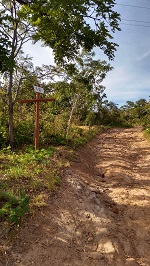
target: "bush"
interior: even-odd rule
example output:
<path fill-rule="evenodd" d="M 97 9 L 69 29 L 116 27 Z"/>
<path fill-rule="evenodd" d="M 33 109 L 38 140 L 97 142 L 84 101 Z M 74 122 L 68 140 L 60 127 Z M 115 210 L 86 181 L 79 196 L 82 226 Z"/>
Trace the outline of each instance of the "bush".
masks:
<path fill-rule="evenodd" d="M 149 126 L 146 130 L 145 128 L 144 135 L 150 142 L 150 128 Z"/>
<path fill-rule="evenodd" d="M 30 144 L 33 143 L 34 139 L 33 141 L 34 136 L 33 138 L 34 132 L 34 124 L 28 121 L 29 122 L 21 121 L 20 123 L 15 125 L 14 128 L 15 145 L 18 146 L 22 146 L 26 144 Z"/>
<path fill-rule="evenodd" d="M 20 192 L 18 197 L 8 192 L 2 191 L 0 193 L 0 216 L 1 220 L 6 220 L 12 223 L 19 224 L 22 217 L 26 215 L 25 214 L 29 213 L 29 197 L 27 197 L 24 193 Z"/>
<path fill-rule="evenodd" d="M 0 126 L 0 148 L 2 148 L 8 146 L 9 142 L 8 130 L 5 129 L 7 128 L 1 125 Z"/>

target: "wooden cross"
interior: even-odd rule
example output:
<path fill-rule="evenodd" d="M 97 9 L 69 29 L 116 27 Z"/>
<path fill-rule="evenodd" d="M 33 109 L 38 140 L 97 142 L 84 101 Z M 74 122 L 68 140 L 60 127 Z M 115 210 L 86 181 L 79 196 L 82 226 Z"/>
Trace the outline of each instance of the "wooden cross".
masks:
<path fill-rule="evenodd" d="M 39 83 L 38 86 L 34 86 L 34 89 L 36 93 L 36 99 L 30 99 L 24 100 L 20 100 L 19 103 L 28 103 L 35 102 L 36 104 L 36 108 L 35 125 L 35 150 L 39 149 L 39 106 L 40 102 L 56 101 L 55 100 L 54 98 L 40 98 L 40 93 L 44 93 L 44 91 L 41 87 L 40 89 Z"/>

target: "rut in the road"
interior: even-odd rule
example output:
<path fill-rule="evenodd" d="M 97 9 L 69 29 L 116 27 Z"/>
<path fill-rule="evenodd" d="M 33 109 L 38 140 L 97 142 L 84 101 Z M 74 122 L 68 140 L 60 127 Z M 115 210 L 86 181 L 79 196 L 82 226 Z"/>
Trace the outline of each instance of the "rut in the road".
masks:
<path fill-rule="evenodd" d="M 52 266 L 134 266 L 138 265 L 145 266 L 150 266 L 150 209 L 149 205 L 150 191 L 150 145 L 143 137 L 141 129 L 133 128 L 135 129 L 112 129 L 100 134 L 86 146 L 81 148 L 76 152 L 71 160 L 71 166 L 65 170 L 60 187 L 54 194 L 49 197 L 48 205 L 37 213 L 35 217 L 25 224 L 20 231 L 15 244 L 8 248 L 5 254 L 8 264 L 12 266 Z"/>

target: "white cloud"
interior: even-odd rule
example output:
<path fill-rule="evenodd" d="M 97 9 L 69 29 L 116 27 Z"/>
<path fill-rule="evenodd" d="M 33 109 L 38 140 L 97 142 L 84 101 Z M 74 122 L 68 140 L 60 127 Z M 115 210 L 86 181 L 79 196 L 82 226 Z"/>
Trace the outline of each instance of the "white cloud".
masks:
<path fill-rule="evenodd" d="M 142 61 L 143 59 L 147 59 L 148 56 L 149 58 L 150 52 L 150 51 L 143 53 L 141 56 L 137 57 L 137 61 Z"/>
<path fill-rule="evenodd" d="M 54 64 L 54 57 L 52 51 L 52 49 L 48 47 L 42 47 L 42 43 L 40 42 L 35 43 L 37 44 L 31 44 L 33 43 L 29 42 L 24 45 L 24 49 L 25 54 L 29 54 L 29 56 L 33 57 L 33 62 L 35 66 L 42 66 L 42 64 L 49 65 Z"/>

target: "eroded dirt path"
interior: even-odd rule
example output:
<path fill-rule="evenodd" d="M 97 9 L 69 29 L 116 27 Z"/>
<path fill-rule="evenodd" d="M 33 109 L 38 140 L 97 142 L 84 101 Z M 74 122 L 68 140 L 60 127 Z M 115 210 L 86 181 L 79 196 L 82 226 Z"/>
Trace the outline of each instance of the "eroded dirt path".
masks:
<path fill-rule="evenodd" d="M 98 136 L 83 148 L 80 148 L 71 159 L 71 166 L 65 170 L 60 188 L 54 194 L 49 197 L 48 205 L 38 212 L 31 220 L 26 222 L 20 230 L 17 238 L 12 245 L 5 250 L 5 259 L 0 259 L 0 265 L 15 266 L 79 266 L 150 266 L 150 207 L 149 203 L 150 197 L 150 145 L 143 137 L 141 129 L 133 128 L 135 129 L 114 129 L 108 130 Z"/>

